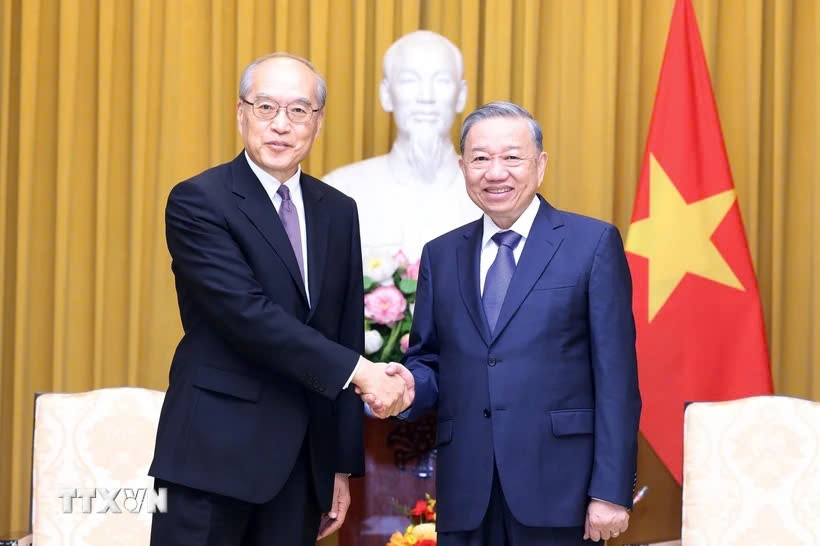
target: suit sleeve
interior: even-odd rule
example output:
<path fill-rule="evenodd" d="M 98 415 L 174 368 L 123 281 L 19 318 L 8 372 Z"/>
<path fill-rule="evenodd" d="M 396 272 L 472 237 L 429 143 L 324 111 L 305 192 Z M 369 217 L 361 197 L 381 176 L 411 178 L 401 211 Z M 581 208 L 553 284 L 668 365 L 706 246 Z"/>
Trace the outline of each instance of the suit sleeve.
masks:
<path fill-rule="evenodd" d="M 358 214 L 354 203 L 351 234 L 350 263 L 347 282 L 347 292 L 344 301 L 340 327 L 340 343 L 358 354 L 364 354 L 364 293 L 362 255 Z M 363 402 L 351 385 L 340 393 L 336 405 L 338 431 L 336 472 L 348 473 L 354 476 L 362 476 L 364 472 L 364 421 Z"/>
<path fill-rule="evenodd" d="M 166 238 L 178 284 L 188 290 L 209 321 L 216 326 L 233 347 L 252 361 L 267 367 L 301 384 L 308 385 L 315 382 L 310 377 L 320 378 L 324 386 L 321 394 L 335 400 L 358 360 L 357 352 L 330 340 L 298 320 L 268 298 L 231 233 L 224 217 L 199 186 L 191 183 L 180 183 L 171 191 L 166 208 Z"/>
<path fill-rule="evenodd" d="M 438 401 L 438 386 L 439 346 L 434 311 L 434 296 L 429 246 L 426 244 L 422 252 L 414 313 L 409 342 L 409 347 L 401 361 L 413 374 L 415 381 L 415 398 L 411 407 L 400 417 L 409 420 L 417 419 L 436 406 Z"/>
<path fill-rule="evenodd" d="M 588 496 L 631 508 L 636 475 L 637 455 L 637 439 L 641 404 L 638 382 L 635 342 L 636 336 L 632 307 L 632 282 L 621 238 L 616 228 L 610 224 L 604 231 L 597 245 L 589 280 L 589 315 L 591 334 L 591 355 L 595 389 L 595 436 L 593 467 Z"/>

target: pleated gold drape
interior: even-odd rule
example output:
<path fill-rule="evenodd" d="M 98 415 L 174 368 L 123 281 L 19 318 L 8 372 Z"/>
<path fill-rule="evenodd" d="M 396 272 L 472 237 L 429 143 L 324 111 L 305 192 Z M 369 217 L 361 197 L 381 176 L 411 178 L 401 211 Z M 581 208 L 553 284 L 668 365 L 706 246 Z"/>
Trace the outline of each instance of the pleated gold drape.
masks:
<path fill-rule="evenodd" d="M 673 0 L 3 0 L 0 5 L 0 290 L 2 325 L 0 332 L 0 528 L 26 528 L 33 395 L 34 391 L 78 391 L 107 386 L 134 385 L 163 389 L 180 328 L 164 236 L 163 207 L 172 184 L 233 156 L 241 149 L 234 122 L 237 79 L 244 64 L 267 51 L 284 49 L 310 58 L 327 77 L 330 91 L 325 129 L 304 169 L 318 176 L 340 165 L 388 151 L 394 131 L 377 98 L 381 58 L 388 45 L 403 33 L 421 28 L 440 32 L 456 43 L 464 53 L 469 110 L 491 99 L 510 99 L 532 110 L 543 125 L 550 161 L 542 192 L 558 206 L 616 222 L 625 234 L 631 211 Z M 814 0 L 694 0 L 764 307 L 778 393 L 820 399 L 820 193 L 816 160 L 820 153 L 816 79 L 820 69 L 820 8 Z"/>

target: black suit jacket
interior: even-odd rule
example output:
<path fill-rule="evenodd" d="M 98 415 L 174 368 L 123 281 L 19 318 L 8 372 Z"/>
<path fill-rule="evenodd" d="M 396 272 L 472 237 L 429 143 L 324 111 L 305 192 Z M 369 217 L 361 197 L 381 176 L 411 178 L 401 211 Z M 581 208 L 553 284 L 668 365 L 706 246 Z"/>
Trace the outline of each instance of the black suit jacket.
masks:
<path fill-rule="evenodd" d="M 330 505 L 334 472 L 363 474 L 363 405 L 352 389 L 342 390 L 363 350 L 363 283 L 358 217 L 354 200 L 303 172 L 301 182 L 306 217 L 310 306 L 292 247 L 271 200 L 242 153 L 231 162 L 213 168 L 173 187 L 166 206 L 166 236 L 171 258 L 184 334 L 175 352 L 169 375 L 169 385 L 159 421 L 154 459 L 148 474 L 175 483 L 251 502 L 264 502 L 274 497 L 289 476 L 307 434 L 309 438 L 312 472 L 321 509 L 326 512 Z"/>

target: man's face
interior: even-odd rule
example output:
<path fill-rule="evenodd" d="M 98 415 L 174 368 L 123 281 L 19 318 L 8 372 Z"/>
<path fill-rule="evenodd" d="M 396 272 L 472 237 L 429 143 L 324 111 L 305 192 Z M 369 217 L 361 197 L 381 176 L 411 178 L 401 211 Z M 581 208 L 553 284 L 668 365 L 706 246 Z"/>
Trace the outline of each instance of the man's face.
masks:
<path fill-rule="evenodd" d="M 485 212 L 499 227 L 507 229 L 516 221 L 531 202 L 543 177 L 547 161 L 547 153 L 538 152 L 526 119 L 497 117 L 485 119 L 474 123 L 467 135 L 463 154 L 458 161 L 464 175 L 468 194 L 475 204 Z"/>
<path fill-rule="evenodd" d="M 239 131 L 242 136 L 245 148 L 251 159 L 264 170 L 282 182 L 294 175 L 300 162 L 307 156 L 321 129 L 324 111 L 315 112 L 307 123 L 300 124 L 292 122 L 283 107 L 273 120 L 265 121 L 256 117 L 251 106 L 240 99 L 237 104 L 237 118 Z M 284 107 L 295 101 L 306 101 L 314 109 L 319 107 L 316 96 L 317 77 L 304 63 L 288 58 L 273 58 L 257 66 L 253 73 L 252 84 L 245 100 L 252 102 L 262 99 L 269 99 Z"/>
<path fill-rule="evenodd" d="M 452 51 L 440 44 L 425 42 L 428 47 L 413 47 L 407 44 L 395 52 L 392 64 L 383 84 L 387 97 L 382 97 L 385 109 L 392 112 L 399 133 L 412 135 L 418 132 L 445 136 L 449 134 L 456 112 L 463 108 L 463 90 L 465 86 L 458 71 L 457 63 Z"/>

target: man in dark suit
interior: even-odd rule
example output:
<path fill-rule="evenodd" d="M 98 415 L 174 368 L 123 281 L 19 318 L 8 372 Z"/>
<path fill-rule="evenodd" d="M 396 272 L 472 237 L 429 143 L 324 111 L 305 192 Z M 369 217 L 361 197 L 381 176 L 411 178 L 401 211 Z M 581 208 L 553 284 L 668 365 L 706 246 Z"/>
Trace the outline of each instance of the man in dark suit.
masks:
<path fill-rule="evenodd" d="M 540 126 L 524 108 L 508 103 L 489 103 L 468 116 L 462 128 L 460 163 L 471 199 L 485 212 L 484 217 L 429 242 L 423 251 L 412 331 L 404 366 L 391 365 L 390 372 L 403 376 L 410 387 L 405 404 L 413 404 L 401 417 L 412 419 L 436 406 L 438 413 L 437 529 L 440 546 L 575 546 L 617 536 L 627 528 L 635 482 L 638 425 L 641 405 L 637 378 L 634 323 L 631 308 L 631 280 L 620 236 L 614 225 L 556 209 L 536 193 L 547 165 Z M 388 415 L 375 396 L 363 396 L 381 416 Z"/>
<path fill-rule="evenodd" d="M 308 61 L 286 54 L 272 54 L 252 62 L 242 74 L 236 120 L 246 148 L 233 161 L 213 168 L 175 186 L 166 206 L 166 234 L 185 334 L 174 355 L 157 434 L 155 454 L 149 473 L 156 478 L 154 486 L 168 488 L 168 513 L 154 515 L 151 542 L 154 546 L 197 545 L 309 545 L 341 526 L 349 503 L 348 475 L 363 473 L 362 403 L 351 386 L 398 402 L 406 387 L 402 379 L 385 375 L 382 367 L 359 356 L 363 351 L 363 286 L 359 228 L 355 201 L 301 171 L 300 165 L 320 132 L 326 95 L 325 82 Z"/>

